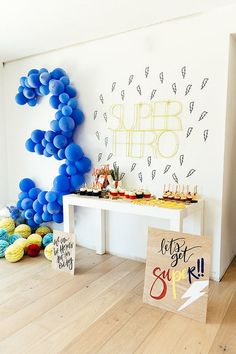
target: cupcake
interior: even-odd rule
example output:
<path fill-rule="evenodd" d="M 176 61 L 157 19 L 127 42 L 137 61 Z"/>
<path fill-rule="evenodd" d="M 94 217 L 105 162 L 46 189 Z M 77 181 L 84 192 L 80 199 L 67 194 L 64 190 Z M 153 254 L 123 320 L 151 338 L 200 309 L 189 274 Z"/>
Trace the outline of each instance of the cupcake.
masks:
<path fill-rule="evenodd" d="M 118 197 L 118 190 L 116 188 L 112 188 L 110 191 L 110 196 L 114 198 L 114 197 Z"/>
<path fill-rule="evenodd" d="M 134 200 L 132 199 L 136 199 L 136 195 L 135 192 L 131 192 L 133 191 L 129 192 L 129 199 Z"/>
<path fill-rule="evenodd" d="M 144 194 L 144 198 L 151 198 L 151 193 L 149 191 L 145 191 Z"/>
<path fill-rule="evenodd" d="M 87 194 L 88 196 L 92 196 L 93 194 L 93 189 L 89 188 L 87 190 Z"/>
<path fill-rule="evenodd" d="M 85 187 L 81 187 L 79 191 L 80 195 L 86 195 L 87 189 Z"/>
<path fill-rule="evenodd" d="M 129 194 L 130 192 L 129 191 L 125 191 L 125 198 L 128 199 L 129 199 Z"/>
<path fill-rule="evenodd" d="M 124 197 L 125 193 L 125 190 L 120 188 L 118 192 L 120 197 Z"/>
<path fill-rule="evenodd" d="M 136 198 L 139 199 L 143 198 L 144 195 L 142 191 L 141 192 L 140 190 L 136 192 Z"/>
<path fill-rule="evenodd" d="M 92 195 L 96 197 L 100 196 L 99 195 L 99 191 L 97 189 L 93 189 Z"/>

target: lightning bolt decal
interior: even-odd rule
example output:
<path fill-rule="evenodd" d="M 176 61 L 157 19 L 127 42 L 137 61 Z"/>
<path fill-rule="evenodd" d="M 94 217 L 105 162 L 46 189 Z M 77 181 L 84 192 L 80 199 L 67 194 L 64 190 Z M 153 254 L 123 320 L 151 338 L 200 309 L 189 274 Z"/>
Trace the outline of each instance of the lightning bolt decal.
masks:
<path fill-rule="evenodd" d="M 196 281 L 193 283 L 191 285 L 185 293 L 183 294 L 182 299 L 185 298 L 190 298 L 182 305 L 181 305 L 177 311 L 181 311 L 182 310 L 194 302 L 205 294 L 206 293 L 201 291 L 208 286 L 209 282 L 208 280 L 204 281 Z"/>

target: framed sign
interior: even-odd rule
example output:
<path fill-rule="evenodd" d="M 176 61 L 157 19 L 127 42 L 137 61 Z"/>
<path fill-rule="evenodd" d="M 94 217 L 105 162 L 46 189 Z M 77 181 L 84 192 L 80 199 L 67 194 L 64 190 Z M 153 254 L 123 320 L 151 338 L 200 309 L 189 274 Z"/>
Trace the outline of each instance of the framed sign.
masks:
<path fill-rule="evenodd" d="M 60 231 L 54 231 L 53 234 L 53 248 L 52 267 L 56 270 L 58 270 L 70 273 L 74 275 L 75 265 L 75 235 L 73 234 Z"/>
<path fill-rule="evenodd" d="M 206 322 L 209 278 L 209 272 L 211 248 L 211 240 L 205 237 L 151 228 L 149 228 L 146 268 L 143 301 L 146 303 L 166 310 L 171 311 L 202 322 Z"/>

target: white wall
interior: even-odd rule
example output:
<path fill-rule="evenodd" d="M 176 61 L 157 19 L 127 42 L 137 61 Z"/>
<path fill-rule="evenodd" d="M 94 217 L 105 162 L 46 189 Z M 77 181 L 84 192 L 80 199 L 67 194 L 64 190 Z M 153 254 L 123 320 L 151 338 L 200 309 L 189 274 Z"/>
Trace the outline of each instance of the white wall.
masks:
<path fill-rule="evenodd" d="M 18 191 L 17 186 L 19 180 L 26 176 L 33 178 L 41 188 L 50 188 L 59 165 L 58 161 L 28 153 L 24 147 L 24 143 L 34 128 L 47 129 L 54 112 L 49 106 L 48 99 L 44 98 L 39 106 L 33 108 L 17 106 L 13 101 L 17 89 L 19 77 L 34 67 L 46 67 L 51 70 L 59 65 L 67 71 L 74 85 L 79 91 L 80 102 L 86 116 L 86 122 L 81 130 L 75 137 L 97 166 L 97 154 L 103 151 L 103 156 L 107 156 L 111 148 L 106 149 L 94 136 L 97 129 L 103 138 L 110 134 L 102 115 L 105 111 L 109 112 L 111 104 L 121 102 L 120 91 L 125 88 L 127 103 L 136 104 L 140 98 L 135 88 L 139 83 L 142 88 L 142 100 L 146 102 L 150 100 L 150 93 L 153 88 L 157 88 L 157 100 L 178 99 L 183 103 L 182 119 L 184 130 L 180 135 L 180 149 L 175 157 L 170 160 L 160 159 L 153 159 L 152 165 L 157 171 L 155 182 L 151 181 L 145 158 L 137 160 L 137 167 L 134 174 L 129 174 L 131 164 L 134 160 L 123 155 L 116 156 L 110 161 L 116 161 L 126 173 L 128 185 L 140 186 L 137 173 L 142 170 L 144 178 L 143 184 L 154 192 L 162 192 L 164 183 L 173 182 L 171 175 L 174 171 L 182 184 L 199 185 L 199 190 L 206 202 L 205 213 L 205 234 L 213 238 L 212 271 L 212 278 L 220 279 L 220 250 L 228 236 L 226 228 L 221 235 L 224 154 L 229 38 L 229 33 L 236 30 L 235 22 L 236 6 L 202 15 L 184 19 L 174 22 L 142 29 L 109 38 L 5 64 L 4 71 L 6 119 L 7 128 L 6 133 L 7 143 L 8 179 L 9 183 L 8 194 L 9 201 L 16 199 Z M 112 213 L 108 216 L 107 237 L 107 251 L 125 256 L 145 259 L 146 249 L 147 226 L 168 227 L 165 222 L 158 222 L 152 219 L 131 217 L 127 215 L 116 215 Z M 82 210 L 78 212 L 77 229 L 79 243 L 91 248 L 95 248 L 96 225 L 92 222 L 95 211 Z M 191 116 L 187 106 L 191 100 L 195 100 L 195 108 Z M 208 77 L 209 81 L 204 90 L 199 90 L 203 77 Z M 185 154 L 185 165 L 180 169 L 179 160 L 180 152 Z M 229 256 L 222 258 L 221 271 L 228 266 Z M 190 139 L 186 140 L 186 130 L 190 125 L 194 128 Z M 203 110 L 209 111 L 207 117 L 199 123 L 198 119 Z M 187 69 L 186 79 L 181 79 L 180 70 L 185 65 Z M 158 76 L 162 70 L 165 75 L 165 84 L 161 85 Z M 133 86 L 128 87 L 127 82 L 131 74 L 135 75 Z M 172 166 L 169 174 L 162 174 L 167 162 Z M 189 180 L 185 175 L 193 166 L 196 170 Z M 144 70 L 148 65 L 151 70 L 147 81 L 144 77 Z M 111 83 L 117 81 L 116 93 L 111 95 Z M 192 84 L 191 94 L 185 96 L 186 84 Z M 206 128 L 210 132 L 206 142 L 203 141 L 203 132 Z M 99 96 L 102 92 L 106 100 L 103 106 L 99 101 Z M 171 84 L 177 83 L 177 94 L 172 93 Z M 186 230 L 194 233 L 194 221 Z M 94 110 L 98 110 L 98 119 L 93 120 Z M 230 204 L 226 203 L 225 210 L 230 209 Z M 128 118 L 132 118 L 130 105 Z"/>
<path fill-rule="evenodd" d="M 0 206 L 4 206 L 6 202 L 7 192 L 7 174 L 8 172 L 6 166 L 6 150 L 5 131 L 5 127 L 4 110 L 3 89 L 3 65 L 0 61 L 0 167 L 1 165 L 0 172 Z"/>

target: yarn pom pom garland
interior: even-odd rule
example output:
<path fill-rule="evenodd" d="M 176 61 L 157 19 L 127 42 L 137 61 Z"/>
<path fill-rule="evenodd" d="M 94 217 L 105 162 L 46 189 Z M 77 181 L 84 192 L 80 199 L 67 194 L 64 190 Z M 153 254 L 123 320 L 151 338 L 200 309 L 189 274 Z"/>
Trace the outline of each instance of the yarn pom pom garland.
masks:
<path fill-rule="evenodd" d="M 39 255 L 40 251 L 40 247 L 36 244 L 30 244 L 27 249 L 27 252 L 28 256 L 33 257 L 37 257 Z"/>
<path fill-rule="evenodd" d="M 22 247 L 17 245 L 12 244 L 7 248 L 5 252 L 5 256 L 6 260 L 12 263 L 19 261 L 24 255 L 24 251 Z"/>

